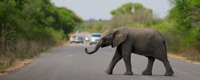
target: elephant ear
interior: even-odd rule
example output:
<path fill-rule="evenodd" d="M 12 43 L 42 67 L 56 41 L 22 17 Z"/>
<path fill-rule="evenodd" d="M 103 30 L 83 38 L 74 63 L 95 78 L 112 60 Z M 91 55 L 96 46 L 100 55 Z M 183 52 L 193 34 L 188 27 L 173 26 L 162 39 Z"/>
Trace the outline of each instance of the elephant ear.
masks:
<path fill-rule="evenodd" d="M 122 42 L 126 40 L 128 33 L 128 32 L 124 26 L 123 28 L 117 29 L 114 34 L 114 37 L 112 47 L 116 47 L 122 43 Z"/>

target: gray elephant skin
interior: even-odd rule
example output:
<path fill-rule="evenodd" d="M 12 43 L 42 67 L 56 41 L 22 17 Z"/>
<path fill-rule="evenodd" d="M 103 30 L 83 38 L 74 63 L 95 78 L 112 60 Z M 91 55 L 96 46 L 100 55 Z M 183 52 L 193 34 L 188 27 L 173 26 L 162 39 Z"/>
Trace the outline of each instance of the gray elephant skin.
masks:
<path fill-rule="evenodd" d="M 107 30 L 103 33 L 100 39 L 96 45 L 93 51 L 89 52 L 88 52 L 87 48 L 85 48 L 85 52 L 88 54 L 92 54 L 95 53 L 101 46 L 101 48 L 109 46 L 116 47 L 116 50 L 114 55 L 110 63 L 108 68 L 105 71 L 106 73 L 110 75 L 113 73 L 113 69 L 117 62 L 123 58 L 126 68 L 126 73 L 125 71 L 124 75 L 133 75 L 131 61 L 131 53 L 136 53 L 134 54 L 142 55 L 148 58 L 148 63 L 146 69 L 141 73 L 144 75 L 152 75 L 152 70 L 153 64 L 155 60 L 156 59 L 160 60 L 164 65 L 166 69 L 165 76 L 172 76 L 174 73 L 170 64 L 168 60 L 167 53 L 167 51 L 165 41 L 161 33 L 154 29 L 146 28 L 133 28 L 125 27 L 121 27 L 115 29 Z"/>

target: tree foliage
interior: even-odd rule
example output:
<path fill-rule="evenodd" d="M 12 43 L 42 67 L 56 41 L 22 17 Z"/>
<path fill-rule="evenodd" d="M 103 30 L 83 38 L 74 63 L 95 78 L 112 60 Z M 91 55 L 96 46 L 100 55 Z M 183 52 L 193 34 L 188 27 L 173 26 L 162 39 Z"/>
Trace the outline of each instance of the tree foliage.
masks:
<path fill-rule="evenodd" d="M 153 14 L 152 10 L 145 7 L 142 4 L 138 3 L 130 3 L 132 2 L 124 4 L 122 6 L 116 9 L 111 11 L 111 13 L 113 16 L 111 21 L 109 21 L 107 26 L 111 26 L 109 27 L 114 28 L 122 26 L 127 26 L 142 27 L 149 26 L 153 25 L 156 21 L 157 19 L 155 15 Z"/>
<path fill-rule="evenodd" d="M 120 7 L 115 10 L 112 10 L 111 13 L 113 16 L 125 14 L 133 14 L 134 12 L 141 11 L 146 11 L 150 13 L 152 13 L 152 10 L 144 7 L 143 5 L 139 3 L 134 3 L 130 2 L 125 4 L 124 4 Z"/>
<path fill-rule="evenodd" d="M 152 10 L 145 7 L 142 4 L 138 3 L 133 3 L 129 2 L 129 3 L 124 4 L 118 8 L 114 10 L 111 11 L 111 13 L 113 16 L 111 20 L 109 21 L 96 21 L 91 23 L 87 23 L 83 26 L 87 29 L 84 30 L 88 30 L 94 32 L 94 31 L 98 32 L 102 32 L 107 29 L 115 28 L 123 26 L 140 27 L 145 27 L 153 25 L 157 23 L 158 21 L 157 22 L 157 17 L 153 14 Z"/>
<path fill-rule="evenodd" d="M 169 15 L 168 14 L 171 23 L 174 24 L 172 30 L 173 30 L 173 34 L 178 37 L 174 37 L 174 44 L 176 44 L 175 47 L 181 47 L 178 49 L 183 50 L 186 48 L 197 48 L 195 49 L 200 50 L 200 4 L 199 0 L 171 0 L 171 4 L 172 3 L 174 7 L 170 10 Z"/>
<path fill-rule="evenodd" d="M 79 17 L 72 11 L 66 8 L 62 7 L 57 7 L 48 0 L 0 0 L 0 71 L 8 66 L 12 65 L 15 61 L 17 59 L 23 59 L 32 57 L 36 55 L 41 51 L 44 50 L 49 47 L 59 43 L 64 40 L 66 39 L 68 33 L 72 32 L 76 25 L 82 22 L 82 19 Z"/>

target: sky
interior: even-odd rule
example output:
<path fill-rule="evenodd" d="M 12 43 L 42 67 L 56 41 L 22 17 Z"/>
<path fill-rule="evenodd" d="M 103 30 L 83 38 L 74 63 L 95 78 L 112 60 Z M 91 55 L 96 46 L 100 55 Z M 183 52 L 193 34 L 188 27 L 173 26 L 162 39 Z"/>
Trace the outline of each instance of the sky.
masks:
<path fill-rule="evenodd" d="M 153 10 L 154 14 L 161 18 L 163 18 L 167 15 L 169 10 L 171 9 L 170 4 L 168 0 L 52 0 L 50 1 L 56 5 L 56 6 L 61 7 L 65 7 L 73 11 L 74 12 L 83 19 L 85 20 L 94 19 L 99 19 L 108 20 L 112 18 L 112 15 L 109 13 L 113 10 L 116 9 L 122 5 L 129 2 L 138 3 L 140 3 L 147 8 L 149 8 Z"/>

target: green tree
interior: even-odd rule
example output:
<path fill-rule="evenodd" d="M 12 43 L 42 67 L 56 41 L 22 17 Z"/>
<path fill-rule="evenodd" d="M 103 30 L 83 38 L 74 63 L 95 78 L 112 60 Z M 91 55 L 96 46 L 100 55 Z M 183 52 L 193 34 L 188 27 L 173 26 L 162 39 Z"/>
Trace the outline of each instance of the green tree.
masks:
<path fill-rule="evenodd" d="M 123 26 L 138 27 L 144 27 L 148 26 L 148 27 L 157 23 L 157 17 L 154 15 L 153 14 L 152 10 L 144 7 L 142 4 L 138 3 L 133 3 L 129 2 L 129 3 L 124 4 L 116 9 L 112 10 L 111 13 L 113 16 L 111 20 L 109 21 L 104 22 L 98 21 L 100 22 L 95 22 L 85 23 L 87 24 L 83 26 L 88 29 L 85 30 L 88 30 L 92 32 L 102 32 L 107 29 L 116 28 Z"/>
<path fill-rule="evenodd" d="M 138 3 L 133 3 L 129 2 L 129 3 L 124 4 L 120 7 L 116 9 L 111 11 L 111 13 L 113 16 L 112 20 L 108 23 L 112 28 L 116 28 L 122 26 L 130 26 L 139 27 L 150 26 L 154 24 L 155 24 L 157 18 L 156 18 L 151 9 L 145 8 L 142 4 Z"/>
<path fill-rule="evenodd" d="M 131 14 L 138 11 L 147 11 L 151 13 L 152 13 L 152 10 L 144 7 L 143 5 L 139 3 L 134 3 L 131 2 L 124 4 L 120 7 L 115 10 L 112 10 L 111 13 L 113 16 L 123 14 Z"/>
<path fill-rule="evenodd" d="M 58 13 L 59 17 L 58 16 L 57 22 L 61 23 L 60 24 L 56 24 L 58 25 L 53 27 L 58 27 L 59 25 L 60 28 L 57 29 L 63 29 L 65 33 L 68 33 L 73 30 L 76 26 L 78 24 L 82 22 L 82 19 L 77 16 L 76 15 L 75 13 L 68 9 L 63 7 L 59 8 L 56 9 L 58 9 Z"/>
<path fill-rule="evenodd" d="M 178 37 L 174 37 L 173 41 L 175 45 L 176 46 L 180 46 L 180 49 L 177 50 L 184 50 L 186 48 L 188 49 L 196 47 L 195 48 L 199 50 L 200 50 L 200 23 L 199 25 L 200 21 L 200 4 L 199 0 L 170 0 L 173 5 L 173 7 L 169 12 L 168 18 L 169 17 L 171 23 L 174 24 L 172 30 L 174 35 Z"/>
<path fill-rule="evenodd" d="M 45 50 L 50 47 L 59 44 L 66 39 L 66 35 L 71 32 L 72 32 L 74 28 L 77 24 L 82 22 L 82 19 L 79 17 L 72 11 L 66 8 L 63 8 L 57 7 L 48 0 L 0 0 L 0 71 L 7 67 L 12 65 L 15 61 L 16 60 L 22 60 L 24 59 L 33 57 L 37 55 L 42 51 Z"/>

